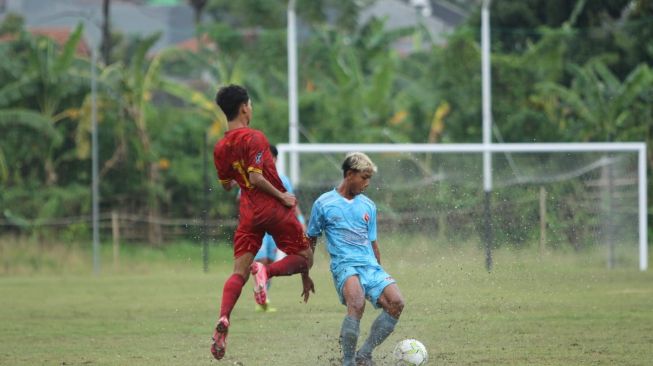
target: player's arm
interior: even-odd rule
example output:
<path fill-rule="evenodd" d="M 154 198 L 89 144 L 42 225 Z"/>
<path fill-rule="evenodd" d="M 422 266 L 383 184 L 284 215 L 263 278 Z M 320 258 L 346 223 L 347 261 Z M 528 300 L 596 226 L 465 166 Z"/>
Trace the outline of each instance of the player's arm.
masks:
<path fill-rule="evenodd" d="M 220 180 L 221 185 L 224 190 L 229 191 L 233 188 L 237 186 L 237 182 L 233 180 Z"/>
<path fill-rule="evenodd" d="M 308 242 L 314 254 L 318 238 L 321 234 L 324 229 L 323 212 L 322 207 L 319 201 L 316 201 L 313 205 L 307 227 L 305 231 Z"/>
<path fill-rule="evenodd" d="M 381 264 L 381 260 L 379 248 L 376 240 L 374 241 L 372 241 L 372 245 L 373 251 L 379 265 Z"/>
<path fill-rule="evenodd" d="M 251 184 L 258 189 L 272 196 L 278 200 L 284 205 L 288 207 L 293 207 L 296 203 L 296 197 L 293 195 L 286 192 L 281 192 L 268 181 L 262 174 L 255 171 L 249 171 L 249 179 Z"/>
<path fill-rule="evenodd" d="M 317 243 L 317 237 L 307 236 L 308 241 L 312 251 L 315 252 L 315 248 Z"/>

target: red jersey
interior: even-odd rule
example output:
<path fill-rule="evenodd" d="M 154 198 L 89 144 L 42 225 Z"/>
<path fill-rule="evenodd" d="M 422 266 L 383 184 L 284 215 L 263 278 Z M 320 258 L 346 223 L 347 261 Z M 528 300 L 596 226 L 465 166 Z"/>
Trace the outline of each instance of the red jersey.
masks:
<path fill-rule="evenodd" d="M 286 192 L 281 180 L 278 175 L 269 147 L 269 143 L 266 137 L 261 131 L 247 127 L 242 127 L 226 132 L 223 138 L 216 143 L 214 150 L 214 163 L 220 182 L 225 184 L 234 179 L 241 188 L 240 209 L 256 208 L 260 209 L 281 204 L 277 199 L 262 191 L 255 188 L 249 180 L 249 172 L 256 172 L 261 174 L 276 188 L 282 192 Z"/>

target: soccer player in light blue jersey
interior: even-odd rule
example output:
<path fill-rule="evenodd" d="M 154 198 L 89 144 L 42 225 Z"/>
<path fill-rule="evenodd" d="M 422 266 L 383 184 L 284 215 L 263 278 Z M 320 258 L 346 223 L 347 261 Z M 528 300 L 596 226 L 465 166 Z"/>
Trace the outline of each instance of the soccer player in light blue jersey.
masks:
<path fill-rule="evenodd" d="M 340 343 L 343 355 L 343 366 L 373 365 L 371 352 L 392 333 L 404 307 L 404 300 L 395 281 L 381 266 L 381 259 L 377 240 L 376 207 L 373 201 L 363 194 L 377 168 L 368 156 L 358 151 L 347 155 L 342 165 L 343 179 L 337 188 L 321 195 L 313 204 L 307 232 L 313 250 L 318 238 L 324 232 L 326 236 L 327 250 L 330 256 L 330 268 L 335 286 L 341 302 L 347 309 L 347 314 L 343 321 L 340 333 Z M 356 352 L 360 323 L 365 307 L 365 299 L 369 300 L 373 307 L 384 309 L 373 323 L 368 337 L 362 346 Z"/>

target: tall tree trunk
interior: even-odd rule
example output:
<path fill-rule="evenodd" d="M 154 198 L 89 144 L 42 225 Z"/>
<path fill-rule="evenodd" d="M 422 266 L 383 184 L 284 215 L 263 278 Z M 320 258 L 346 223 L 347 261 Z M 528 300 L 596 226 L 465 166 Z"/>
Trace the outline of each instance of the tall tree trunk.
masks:
<path fill-rule="evenodd" d="M 147 233 L 148 243 L 154 246 L 159 246 L 162 242 L 162 233 L 160 221 L 160 208 L 158 194 L 156 189 L 159 181 L 159 175 L 158 162 L 154 161 L 150 161 L 151 145 L 149 136 L 144 126 L 139 126 L 138 132 L 143 148 L 144 154 L 144 158 L 147 163 L 147 205 L 148 227 Z"/>
<path fill-rule="evenodd" d="M 103 0 L 102 13 L 102 29 L 101 52 L 101 56 L 103 61 L 105 65 L 109 65 L 111 60 L 112 39 L 111 35 L 110 24 L 110 0 Z"/>
<path fill-rule="evenodd" d="M 200 24 L 202 16 L 203 11 L 208 1 L 206 0 L 187 0 L 190 4 L 194 11 L 194 20 L 196 27 Z"/>

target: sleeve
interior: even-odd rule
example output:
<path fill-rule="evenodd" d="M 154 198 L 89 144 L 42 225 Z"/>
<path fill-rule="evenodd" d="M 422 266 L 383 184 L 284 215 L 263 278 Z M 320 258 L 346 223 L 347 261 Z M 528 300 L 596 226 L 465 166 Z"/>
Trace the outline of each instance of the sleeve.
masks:
<path fill-rule="evenodd" d="M 372 242 L 377 240 L 377 211 L 376 207 L 373 203 L 371 206 L 371 215 L 368 227 L 368 239 Z"/>
<path fill-rule="evenodd" d="M 316 200 L 312 208 L 308 226 L 307 228 L 306 235 L 310 237 L 317 237 L 321 236 L 321 234 L 324 228 L 324 216 L 322 207 L 320 203 Z"/>
<path fill-rule="evenodd" d="M 247 148 L 247 173 L 254 172 L 262 174 L 264 169 L 264 163 L 267 159 L 271 159 L 271 153 L 269 149 L 269 143 L 264 134 L 259 131 L 255 131 L 251 136 Z"/>
<path fill-rule="evenodd" d="M 229 169 L 225 166 L 224 161 L 225 159 L 221 157 L 217 147 L 214 151 L 214 164 L 218 178 L 220 183 L 228 183 L 233 179 L 229 174 Z"/>

